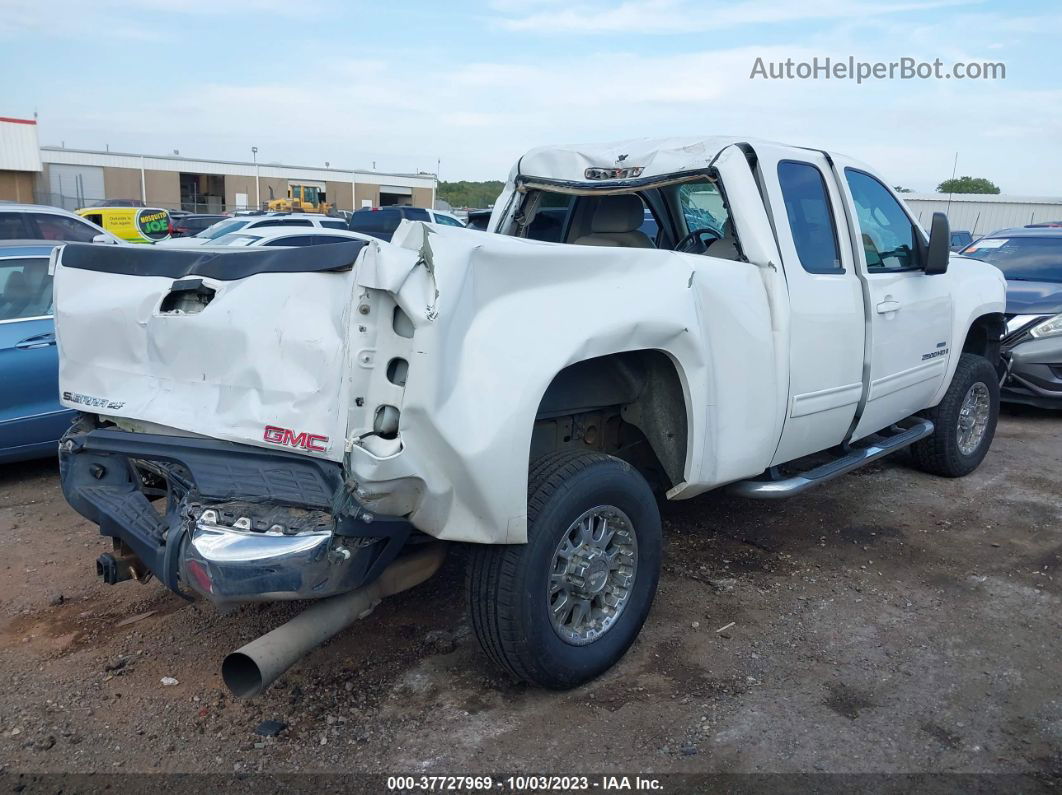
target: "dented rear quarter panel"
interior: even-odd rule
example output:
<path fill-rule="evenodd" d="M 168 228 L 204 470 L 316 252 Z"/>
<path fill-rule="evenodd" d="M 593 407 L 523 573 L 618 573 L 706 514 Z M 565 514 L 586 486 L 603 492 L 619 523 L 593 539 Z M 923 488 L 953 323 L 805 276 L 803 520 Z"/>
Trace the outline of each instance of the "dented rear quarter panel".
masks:
<path fill-rule="evenodd" d="M 409 490 L 414 525 L 443 539 L 517 544 L 526 540 L 527 471 L 532 427 L 541 398 L 554 376 L 569 364 L 612 353 L 648 349 L 663 351 L 676 366 L 686 397 L 688 437 L 683 497 L 764 470 L 777 441 L 772 421 L 777 401 L 770 310 L 760 269 L 751 264 L 658 250 L 610 249 L 553 244 L 416 223 L 402 226 L 394 239 L 399 248 L 421 252 L 416 263 L 382 246 L 369 272 L 374 283 L 392 285 L 397 302 L 412 314 L 415 325 L 407 382 L 401 398 L 400 449 L 382 457 L 367 444 L 352 444 L 349 461 L 352 477 L 366 493 Z M 436 304 L 424 304 L 425 295 L 435 295 Z"/>

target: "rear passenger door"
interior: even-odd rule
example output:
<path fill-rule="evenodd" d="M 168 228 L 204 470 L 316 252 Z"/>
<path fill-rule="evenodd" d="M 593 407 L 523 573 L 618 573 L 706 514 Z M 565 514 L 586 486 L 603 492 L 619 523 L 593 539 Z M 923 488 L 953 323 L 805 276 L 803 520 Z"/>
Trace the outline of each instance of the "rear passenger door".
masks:
<path fill-rule="evenodd" d="M 787 410 L 781 438 L 772 463 L 777 464 L 841 444 L 850 429 L 862 395 L 865 324 L 862 293 L 847 227 L 843 222 L 843 200 L 823 155 L 807 150 L 794 157 L 793 150 L 757 146 L 761 184 L 767 194 L 786 277 L 790 301 L 790 378 Z"/>

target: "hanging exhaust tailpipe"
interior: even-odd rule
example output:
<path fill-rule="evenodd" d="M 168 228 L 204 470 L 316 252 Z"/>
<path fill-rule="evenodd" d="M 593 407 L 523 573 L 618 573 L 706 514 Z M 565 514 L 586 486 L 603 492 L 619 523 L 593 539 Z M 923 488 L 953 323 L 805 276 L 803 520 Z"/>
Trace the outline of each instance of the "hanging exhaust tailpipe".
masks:
<path fill-rule="evenodd" d="M 291 666 L 314 648 L 368 614 L 383 598 L 409 589 L 428 579 L 440 568 L 446 553 L 445 543 L 437 543 L 396 560 L 371 584 L 347 593 L 323 599 L 286 623 L 228 655 L 222 663 L 222 679 L 235 697 L 249 697 L 261 693 Z"/>

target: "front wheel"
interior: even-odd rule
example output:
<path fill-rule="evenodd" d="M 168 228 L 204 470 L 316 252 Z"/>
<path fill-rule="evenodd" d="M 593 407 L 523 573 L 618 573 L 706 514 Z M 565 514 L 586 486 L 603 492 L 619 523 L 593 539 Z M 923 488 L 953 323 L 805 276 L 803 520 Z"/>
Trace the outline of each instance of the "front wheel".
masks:
<path fill-rule="evenodd" d="M 502 546 L 478 545 L 473 550 L 468 569 L 467 590 L 472 627 L 485 653 L 518 679 L 555 689 L 570 688 L 594 678 L 618 661 L 636 638 L 649 612 L 658 582 L 662 547 L 660 519 L 653 493 L 643 477 L 623 460 L 599 453 L 555 453 L 533 463 L 529 477 L 527 544 Z"/>
<path fill-rule="evenodd" d="M 914 444 L 911 448 L 915 463 L 921 470 L 947 477 L 960 477 L 970 473 L 981 463 L 990 448 L 999 415 L 999 385 L 997 373 L 989 361 L 974 354 L 965 353 L 961 356 L 950 386 L 939 405 L 923 413 L 934 423 L 935 430 L 930 436 Z"/>

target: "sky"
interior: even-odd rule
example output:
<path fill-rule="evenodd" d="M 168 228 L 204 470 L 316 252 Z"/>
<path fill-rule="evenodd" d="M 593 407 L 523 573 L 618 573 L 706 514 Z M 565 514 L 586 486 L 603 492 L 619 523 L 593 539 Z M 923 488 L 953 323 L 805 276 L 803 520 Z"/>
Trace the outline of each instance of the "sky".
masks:
<path fill-rule="evenodd" d="M 38 117 L 41 144 L 222 159 L 249 160 L 254 145 L 262 162 L 406 172 L 438 170 L 441 179 L 504 179 L 520 154 L 539 145 L 702 134 L 748 136 L 837 151 L 871 164 L 893 184 L 928 192 L 951 175 L 957 154 L 957 175 L 986 176 L 1010 194 L 1062 196 L 1062 4 L 1045 0 L 962 2 L 955 0 L 618 0 L 484 0 L 480 2 L 311 0 L 0 0 L 0 62 L 6 75 L 0 95 L 0 116 Z M 750 77 L 756 64 L 813 59 L 899 61 L 1004 63 L 1006 79 L 769 80 Z"/>

